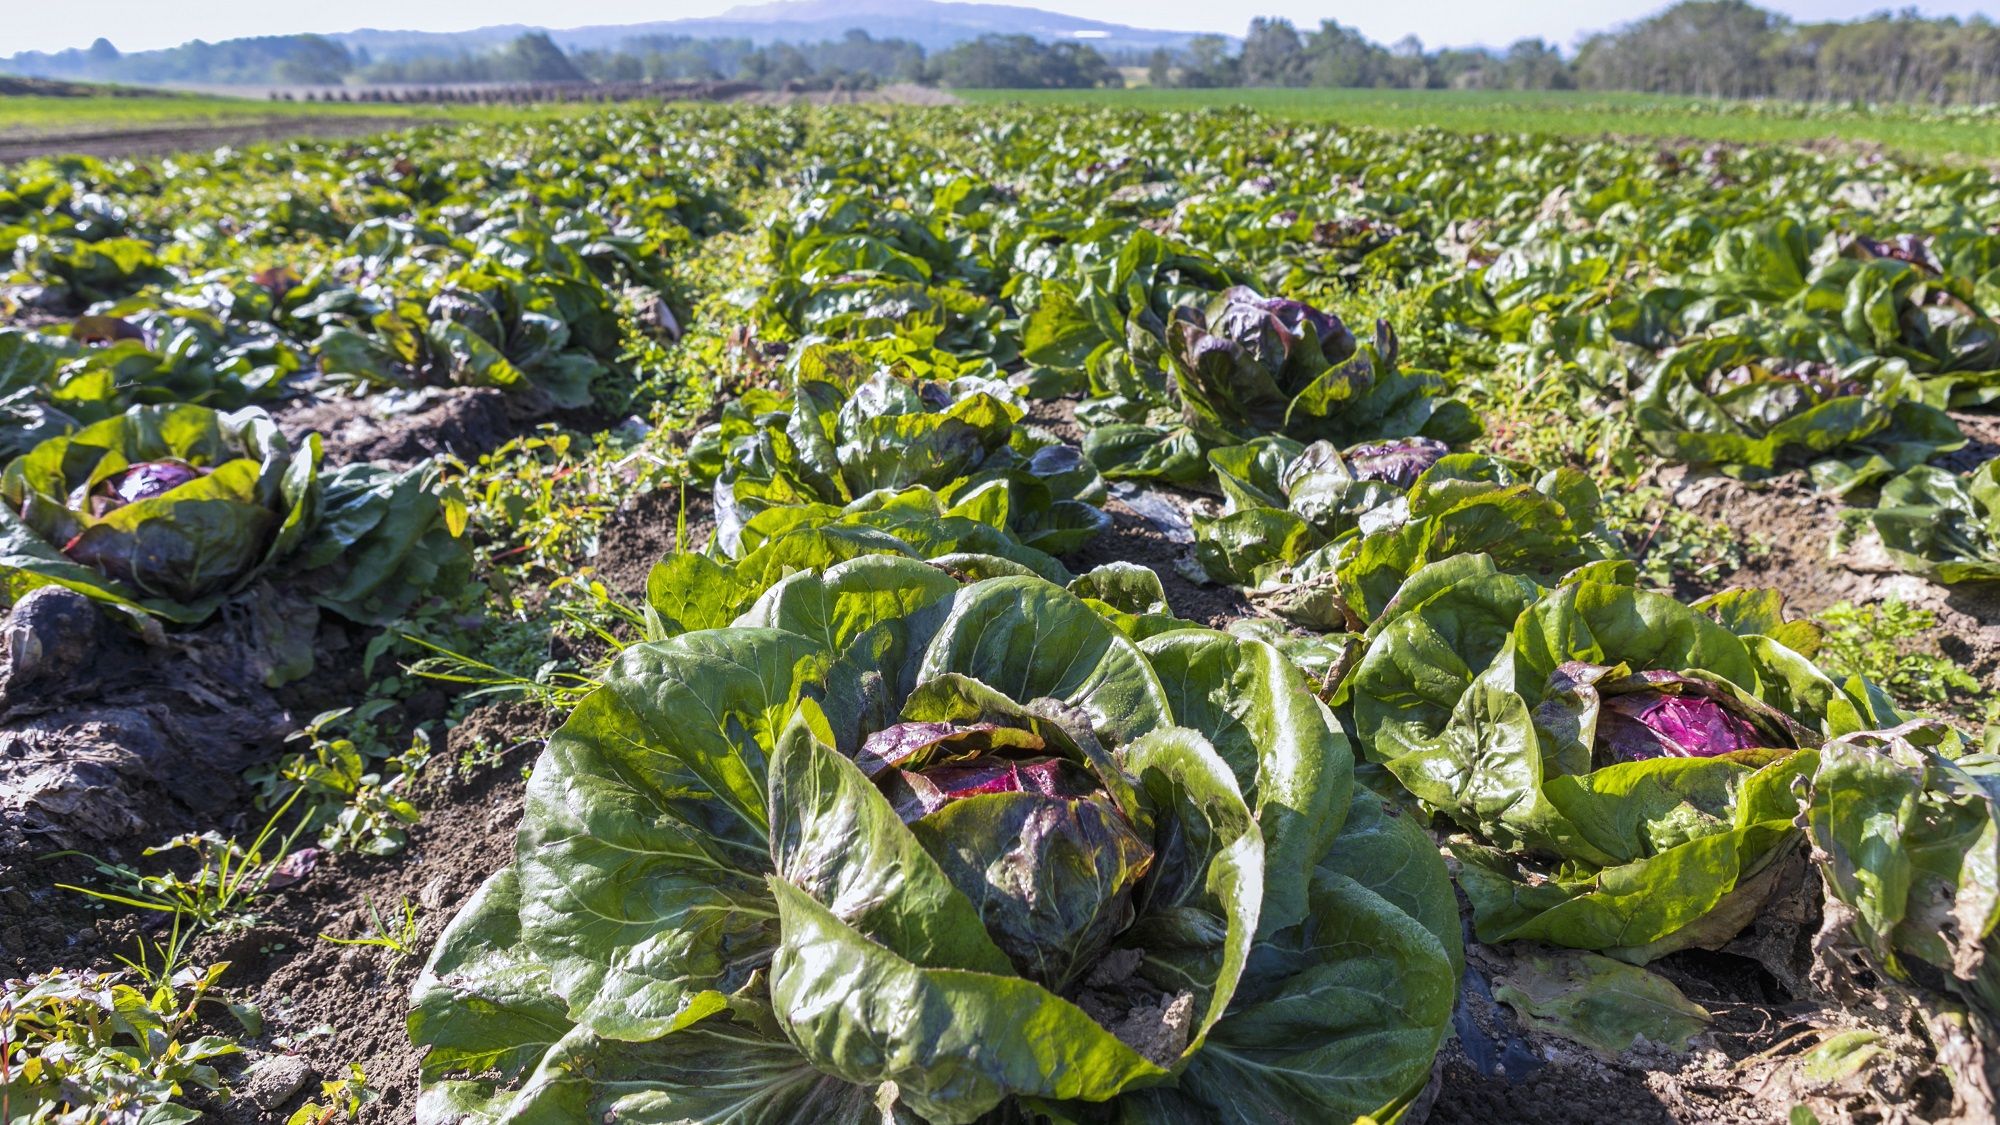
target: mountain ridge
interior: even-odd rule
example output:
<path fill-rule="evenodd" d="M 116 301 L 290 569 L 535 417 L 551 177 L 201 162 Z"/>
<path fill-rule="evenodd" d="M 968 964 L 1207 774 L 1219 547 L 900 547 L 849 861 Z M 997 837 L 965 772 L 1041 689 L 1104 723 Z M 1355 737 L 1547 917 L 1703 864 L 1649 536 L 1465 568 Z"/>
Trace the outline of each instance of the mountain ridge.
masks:
<path fill-rule="evenodd" d="M 917 42 L 931 52 L 987 34 L 1025 34 L 1042 41 L 1083 41 L 1101 50 L 1149 51 L 1157 47 L 1178 48 L 1202 32 L 1148 29 L 1078 17 L 1023 5 L 947 2 L 943 0 L 770 0 L 764 3 L 737 6 L 717 16 L 563 28 L 515 23 L 444 32 L 367 28 L 323 35 L 352 49 L 365 48 L 378 58 L 494 47 L 527 32 L 546 32 L 556 44 L 568 50 L 609 48 L 634 39 L 652 36 L 683 36 L 700 39 L 748 39 L 760 46 L 780 41 L 798 43 L 836 39 L 856 28 L 878 38 L 900 38 Z"/>

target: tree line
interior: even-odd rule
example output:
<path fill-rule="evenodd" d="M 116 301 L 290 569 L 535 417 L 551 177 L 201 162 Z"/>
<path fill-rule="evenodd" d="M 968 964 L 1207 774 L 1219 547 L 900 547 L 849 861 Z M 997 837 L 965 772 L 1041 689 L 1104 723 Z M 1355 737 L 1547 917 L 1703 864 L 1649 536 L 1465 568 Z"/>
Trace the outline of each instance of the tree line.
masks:
<path fill-rule="evenodd" d="M 1149 80 L 1157 85 L 1210 86 L 1374 87 L 1420 89 L 1574 89 L 1644 92 L 1729 98 L 1973 104 L 2000 102 L 2000 26 L 1987 18 L 1927 18 L 1911 10 L 1844 22 L 1797 22 L 1742 0 L 1685 0 L 1649 18 L 1586 39 L 1571 57 L 1539 38 L 1524 39 L 1504 49 L 1427 49 L 1414 35 L 1387 47 L 1331 20 L 1303 33 L 1286 19 L 1253 18 L 1239 50 L 1221 36 L 1201 36 L 1182 52 L 1156 51 L 1148 60 Z"/>
<path fill-rule="evenodd" d="M 836 40 L 758 45 L 746 38 L 703 39 L 665 35 L 637 36 L 612 49 L 566 52 L 544 32 L 527 32 L 495 50 L 449 52 L 407 52 L 385 59 L 319 35 L 255 37 L 210 44 L 199 40 L 170 49 L 122 54 L 103 37 L 87 49 L 50 53 L 26 52 L 0 61 L 0 72 L 47 78 L 144 84 L 195 83 L 313 86 L 389 84 L 431 86 L 495 83 L 745 82 L 771 89 L 866 89 L 883 82 L 995 88 L 1082 88 L 1121 84 L 1120 72 L 1087 44 L 1042 42 L 1025 35 L 991 35 L 929 54 L 917 43 L 897 38 L 878 39 L 858 28 Z"/>
<path fill-rule="evenodd" d="M 1910 10 L 1847 22 L 1797 22 L 1742 0 L 1685 0 L 1647 19 L 1588 38 L 1571 55 L 1540 39 L 1526 39 L 1502 49 L 1428 49 L 1413 35 L 1387 47 L 1331 20 L 1304 31 L 1285 19 L 1255 18 L 1240 43 L 1219 35 L 1195 37 L 1184 50 L 1108 58 L 1086 43 L 1045 43 L 1024 35 L 991 35 L 928 54 L 918 43 L 857 30 L 825 42 L 755 44 L 751 40 L 639 35 L 610 49 L 567 52 L 539 31 L 485 51 L 406 51 L 385 59 L 317 35 L 256 37 L 123 55 L 102 37 L 86 50 L 18 54 L 0 61 L 0 72 L 47 78 L 144 84 L 181 82 L 298 85 L 525 83 L 745 82 L 772 89 L 865 89 L 886 81 L 974 88 L 1082 88 L 1124 85 L 1124 68 L 1143 69 L 1152 85 L 1192 87 L 1376 87 L 1414 89 L 1618 90 L 1733 98 L 1985 104 L 2000 101 L 2000 26 L 1987 18 L 1926 18 Z"/>

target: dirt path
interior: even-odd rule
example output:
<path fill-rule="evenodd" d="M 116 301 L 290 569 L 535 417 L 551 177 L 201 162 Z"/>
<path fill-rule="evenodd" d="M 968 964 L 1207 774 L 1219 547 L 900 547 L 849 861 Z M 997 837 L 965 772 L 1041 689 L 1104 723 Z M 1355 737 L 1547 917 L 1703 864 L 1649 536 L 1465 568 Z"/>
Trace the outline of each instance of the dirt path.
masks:
<path fill-rule="evenodd" d="M 367 135 L 427 123 L 433 120 L 401 116 L 327 117 L 292 115 L 205 125 L 170 123 L 130 129 L 76 133 L 49 133 L 26 137 L 0 137 L 0 165 L 44 156 L 84 155 L 102 158 L 152 156 L 298 138 L 324 139 Z"/>

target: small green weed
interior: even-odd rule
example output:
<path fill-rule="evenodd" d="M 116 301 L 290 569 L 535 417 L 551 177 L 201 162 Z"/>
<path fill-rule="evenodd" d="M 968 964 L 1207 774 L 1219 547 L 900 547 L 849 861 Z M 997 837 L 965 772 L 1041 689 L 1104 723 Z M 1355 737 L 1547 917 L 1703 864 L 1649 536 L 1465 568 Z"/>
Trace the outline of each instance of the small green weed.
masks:
<path fill-rule="evenodd" d="M 252 926 L 256 919 L 249 911 L 300 833 L 299 826 L 280 837 L 280 827 L 303 791 L 296 790 L 277 807 L 248 846 L 213 831 L 183 834 L 143 852 L 147 856 L 184 852 L 193 854 L 193 872 L 187 876 L 173 871 L 147 876 L 128 866 L 92 859 L 99 873 L 112 882 L 116 890 L 105 890 L 65 884 L 57 885 L 103 901 L 140 909 L 170 914 L 201 930 Z M 82 854 L 67 851 L 50 857 Z"/>
<path fill-rule="evenodd" d="M 405 896 L 402 901 L 400 913 L 392 920 L 386 919 L 372 898 L 364 895 L 364 902 L 370 916 L 370 928 L 361 937 L 341 938 L 325 933 L 319 935 L 321 939 L 335 945 L 372 947 L 387 950 L 398 960 L 413 956 L 418 952 L 417 945 L 419 930 L 416 904 Z"/>
<path fill-rule="evenodd" d="M 408 666 L 412 674 L 468 688 L 460 697 L 466 700 L 515 697 L 524 698 L 538 705 L 566 713 L 599 685 L 593 678 L 564 669 L 560 661 L 544 661 L 532 672 L 515 671 L 450 649 L 410 634 L 406 639 L 430 651 L 432 655 Z"/>
<path fill-rule="evenodd" d="M 368 1083 L 363 1068 L 358 1062 L 349 1062 L 346 1076 L 323 1083 L 320 1097 L 306 1103 L 287 1118 L 286 1125 L 332 1125 L 335 1121 L 357 1121 L 361 1108 L 379 1099 L 380 1093 Z"/>
<path fill-rule="evenodd" d="M 1699 590 L 1709 590 L 1730 574 L 1769 552 L 1769 542 L 1757 537 L 1743 538 L 1725 524 L 1678 506 L 1666 491 L 1655 486 L 1632 483 L 1604 489 L 1606 523 L 1624 539 L 1631 556 L 1639 568 L 1641 583 L 1668 590 L 1684 586 Z"/>
<path fill-rule="evenodd" d="M 171 1101 L 191 1089 L 219 1091 L 224 1088 L 213 1062 L 242 1051 L 236 1043 L 219 1035 L 191 1036 L 200 1005 L 222 1003 L 211 994 L 227 964 L 186 968 L 143 987 L 134 987 L 125 972 L 55 972 L 0 984 L 0 1121 L 180 1123 L 196 1120 L 198 1113 Z"/>
<path fill-rule="evenodd" d="M 1979 681 L 1924 638 L 1937 626 L 1936 613 L 1892 598 L 1880 603 L 1858 606 L 1843 600 L 1818 616 L 1827 633 L 1819 656 L 1824 668 L 1838 676 L 1859 674 L 1881 686 L 1900 704 L 1914 708 L 1952 711 L 1959 697 L 1980 693 Z"/>
<path fill-rule="evenodd" d="M 421 821 L 421 810 L 401 794 L 430 755 L 429 734 L 419 729 L 412 737 L 412 744 L 399 754 L 388 754 L 373 721 L 392 705 L 378 698 L 358 708 L 333 710 L 318 715 L 291 738 L 308 743 L 308 749 L 268 766 L 252 770 L 248 776 L 261 805 L 269 806 L 287 793 L 302 793 L 300 830 L 315 833 L 321 848 L 384 856 L 401 850 L 406 844 L 408 827 Z"/>

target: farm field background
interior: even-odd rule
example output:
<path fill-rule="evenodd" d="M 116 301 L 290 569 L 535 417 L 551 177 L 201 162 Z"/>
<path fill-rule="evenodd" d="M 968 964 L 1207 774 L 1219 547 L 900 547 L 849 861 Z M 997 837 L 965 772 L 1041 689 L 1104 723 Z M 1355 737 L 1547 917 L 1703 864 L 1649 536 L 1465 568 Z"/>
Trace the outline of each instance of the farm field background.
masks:
<path fill-rule="evenodd" d="M 1138 90 L 1039 97 L 972 91 L 955 107 L 643 105 L 471 109 L 129 98 L 0 100 L 0 138 L 54 148 L 0 167 L 0 957 L 0 1118 L 258 1121 L 1544 1121 L 1986 1120 L 2000 1079 L 2000 821 L 2000 202 L 1993 117 L 1591 96 Z M 289 129 L 290 115 L 364 134 L 208 145 L 211 129 Z"/>
<path fill-rule="evenodd" d="M 958 90 L 952 95 L 972 106 L 1100 106 L 1157 111 L 1242 108 L 1287 119 L 1389 129 L 1433 127 L 1463 132 L 1524 132 L 1576 137 L 1648 137 L 1758 144 L 1866 144 L 1930 163 L 1960 163 L 2000 158 L 2000 114 L 1984 108 L 1934 110 L 1895 106 L 1869 108 L 1730 101 L 1600 92 L 1416 91 L 1349 89 L 1158 89 L 1141 87 L 1121 90 Z M 551 104 L 529 107 L 279 101 L 198 93 L 159 96 L 13 96 L 0 101 L 0 140 L 49 139 L 145 129 L 188 129 L 289 119 L 384 117 L 452 121 L 558 116 L 582 111 L 583 107 Z"/>
<path fill-rule="evenodd" d="M 1526 132 L 1578 137 L 1643 137 L 1762 144 L 1866 143 L 1917 159 L 1938 162 L 1990 160 L 2000 155 L 2000 115 L 1989 108 L 1934 110 L 1917 107 L 1852 107 L 1714 100 L 1633 93 L 1557 91 L 1427 91 L 1351 89 L 1198 89 L 1140 87 L 1118 90 L 1064 91 L 969 90 L 957 94 L 972 105 L 1098 105 L 1154 111 L 1241 107 L 1288 119 L 1391 129 L 1433 127 L 1462 132 Z"/>

